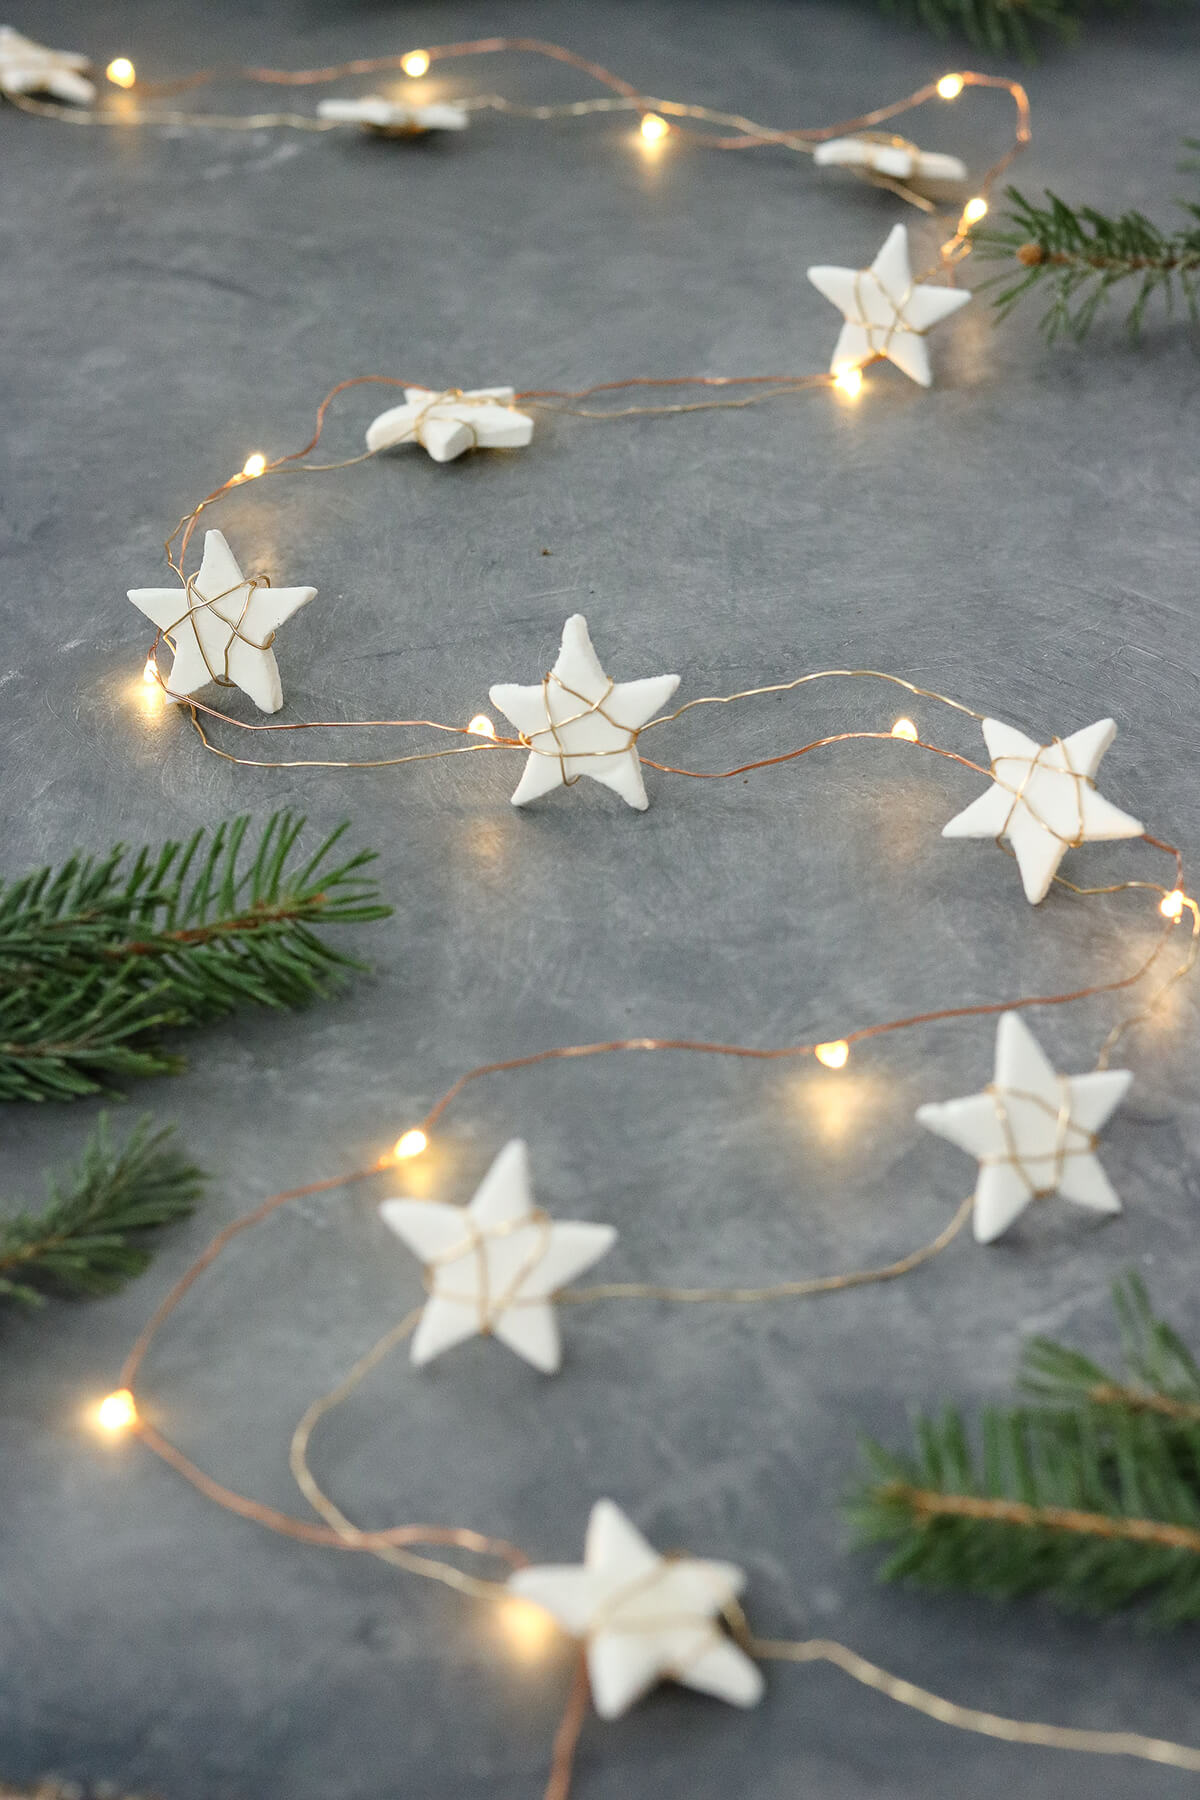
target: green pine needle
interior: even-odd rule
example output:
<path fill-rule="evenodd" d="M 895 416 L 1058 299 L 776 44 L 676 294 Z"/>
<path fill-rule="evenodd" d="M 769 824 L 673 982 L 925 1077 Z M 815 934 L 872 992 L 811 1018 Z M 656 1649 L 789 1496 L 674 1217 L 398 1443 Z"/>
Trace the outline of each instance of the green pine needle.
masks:
<path fill-rule="evenodd" d="M 1084 19 L 1100 11 L 1129 10 L 1133 0 L 880 0 L 883 11 L 909 16 L 941 37 L 958 36 L 980 49 L 1000 54 L 1014 52 L 1028 61 L 1034 61 L 1040 36 L 1050 35 L 1066 41 L 1077 37 Z"/>
<path fill-rule="evenodd" d="M 983 1410 L 973 1431 L 956 1409 L 915 1419 L 911 1450 L 897 1455 L 872 1442 L 865 1446 L 867 1472 L 850 1508 L 861 1542 L 891 1547 L 881 1578 L 1010 1598 L 1041 1591 L 1070 1607 L 1100 1613 L 1144 1601 L 1154 1622 L 1167 1625 L 1200 1618 L 1200 1367 L 1172 1327 L 1154 1316 L 1141 1279 L 1131 1274 L 1113 1290 L 1125 1368 L 1114 1374 L 1068 1346 L 1038 1337 L 1025 1348 L 1019 1382 L 1029 1404 Z"/>
<path fill-rule="evenodd" d="M 975 250 L 984 258 L 1019 265 L 983 284 L 998 289 L 993 299 L 1001 317 L 1006 317 L 1026 294 L 1034 291 L 1050 300 L 1040 325 L 1050 341 L 1062 334 L 1082 341 L 1118 287 L 1127 301 L 1126 326 L 1137 337 L 1151 301 L 1161 299 L 1169 316 L 1181 305 L 1194 325 L 1200 325 L 1200 205 L 1179 202 L 1189 223 L 1175 231 L 1166 231 L 1138 211 L 1128 211 L 1113 218 L 1087 206 L 1076 210 L 1050 191 L 1041 207 L 1011 186 L 1007 191 L 1012 210 L 996 224 L 978 228 L 973 235 Z"/>
<path fill-rule="evenodd" d="M 201 1195 L 204 1177 L 170 1142 L 171 1129 L 153 1131 L 151 1119 L 142 1119 L 120 1148 L 113 1143 L 107 1116 L 102 1114 L 76 1168 L 59 1178 L 48 1180 L 49 1202 L 43 1210 L 0 1219 L 0 1299 L 32 1306 L 42 1304 L 46 1289 L 62 1295 L 91 1296 L 113 1292 L 144 1269 L 151 1258 L 147 1239 L 160 1228 L 189 1216 Z"/>
<path fill-rule="evenodd" d="M 347 827 L 343 824 L 304 862 L 296 849 L 305 820 L 283 811 L 272 816 L 255 841 L 247 815 L 131 858 L 122 845 L 100 858 L 77 853 L 61 866 L 0 885 L 0 1100 L 70 1099 L 102 1090 L 105 1076 L 136 1077 L 177 1071 L 182 1061 L 163 1047 L 160 1034 L 167 1028 L 197 1026 L 247 1006 L 293 1009 L 332 991 L 347 972 L 362 966 L 330 947 L 320 934 L 326 926 L 376 921 L 391 912 L 364 871 L 376 853 L 334 854 Z"/>

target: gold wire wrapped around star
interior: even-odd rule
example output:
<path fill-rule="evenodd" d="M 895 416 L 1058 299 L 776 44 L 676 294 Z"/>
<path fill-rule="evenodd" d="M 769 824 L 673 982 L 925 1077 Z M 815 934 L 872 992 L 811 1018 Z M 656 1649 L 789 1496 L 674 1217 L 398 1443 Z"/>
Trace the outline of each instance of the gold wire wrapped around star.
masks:
<path fill-rule="evenodd" d="M 533 418 L 514 407 L 515 389 L 503 386 L 474 390 L 446 389 L 439 392 L 418 387 L 405 387 L 405 404 L 388 410 L 373 420 L 366 433 L 367 450 L 372 453 L 414 442 L 426 450 L 432 460 L 443 463 L 455 459 L 472 449 L 512 449 L 525 447 L 532 441 Z"/>
<path fill-rule="evenodd" d="M 509 1591 L 549 1612 L 568 1633 L 584 1642 L 593 1701 L 602 1719 L 617 1719 L 658 1682 L 670 1679 L 738 1706 L 751 1708 L 761 1698 L 764 1683 L 757 1665 L 721 1630 L 721 1614 L 741 1593 L 746 1577 L 736 1565 L 683 1556 L 669 1557 L 657 1553 L 612 1500 L 599 1500 L 591 1510 L 582 1565 L 541 1565 L 518 1570 L 508 1580 Z"/>
<path fill-rule="evenodd" d="M 968 172 L 966 166 L 959 158 L 945 154 L 925 151 L 902 137 L 890 134 L 865 132 L 857 135 L 826 140 L 816 146 L 813 155 L 816 166 L 840 166 L 886 176 L 895 180 L 964 181 Z"/>
<path fill-rule="evenodd" d="M 10 26 L 0 26 L 0 93 L 17 94 L 48 94 L 61 101 L 86 106 L 92 104 L 96 97 L 95 85 L 84 73 L 93 66 L 87 55 L 50 49 L 24 36 Z"/>
<path fill-rule="evenodd" d="M 558 1372 L 562 1351 L 552 1296 L 610 1250 L 617 1232 L 608 1225 L 553 1220 L 534 1203 L 526 1144 L 515 1138 L 500 1151 L 468 1207 L 408 1199 L 390 1199 L 380 1205 L 383 1219 L 425 1265 L 429 1297 L 414 1336 L 410 1358 L 421 1367 L 451 1347 L 477 1335 L 494 1336 L 543 1373 Z"/>
<path fill-rule="evenodd" d="M 220 530 L 207 530 L 200 569 L 180 587 L 128 590 L 128 599 L 153 622 L 173 646 L 174 658 L 169 678 L 163 684 L 169 699 L 182 701 L 212 683 L 240 688 L 265 713 L 276 713 L 283 704 L 282 683 L 271 645 L 279 626 L 315 597 L 315 587 L 272 588 L 262 577 L 245 577 Z"/>
<path fill-rule="evenodd" d="M 990 1243 L 997 1239 L 1033 1201 L 1056 1195 L 1098 1213 L 1119 1213 L 1121 1204 L 1096 1154 L 1097 1134 L 1127 1092 L 1132 1078 L 1130 1071 L 1102 1069 L 1079 1075 L 1061 1076 L 1053 1069 L 1030 1030 L 1015 1012 L 1002 1015 L 997 1031 L 994 1081 L 980 1094 L 919 1107 L 916 1121 L 979 1159 L 979 1175 L 975 1196 L 974 1231 L 977 1242 Z"/>
<path fill-rule="evenodd" d="M 413 137 L 432 131 L 463 131 L 469 125 L 469 115 L 463 108 L 446 104 L 416 104 L 388 100 L 376 95 L 353 98 L 333 97 L 318 102 L 317 113 L 319 118 L 333 122 L 359 126 L 378 135 L 396 137 Z"/>
<path fill-rule="evenodd" d="M 559 787 L 572 787 L 584 776 L 612 789 L 637 811 L 649 807 L 636 745 L 640 730 L 671 699 L 681 678 L 673 673 L 619 684 L 606 675 L 592 646 L 585 617 L 576 614 L 565 622 L 558 657 L 552 670 L 537 685 L 496 684 L 490 690 L 491 701 L 515 725 L 531 752 L 511 803 L 521 807 Z"/>
<path fill-rule="evenodd" d="M 943 838 L 989 837 L 1008 843 L 1017 861 L 1026 897 L 1034 905 L 1046 896 L 1066 851 L 1085 842 L 1144 836 L 1143 824 L 1102 797 L 1095 788 L 1095 776 L 1102 757 L 1117 736 L 1113 719 L 1103 719 L 1064 738 L 1040 745 L 1012 727 L 990 718 L 980 722 L 991 759 L 992 786 L 942 828 Z"/>
<path fill-rule="evenodd" d="M 885 357 L 922 387 L 933 385 L 926 336 L 934 326 L 964 306 L 972 297 L 969 291 L 914 281 L 906 226 L 895 225 L 871 266 L 862 270 L 820 265 L 806 271 L 812 284 L 843 313 L 845 320 L 829 366 L 835 376 Z"/>

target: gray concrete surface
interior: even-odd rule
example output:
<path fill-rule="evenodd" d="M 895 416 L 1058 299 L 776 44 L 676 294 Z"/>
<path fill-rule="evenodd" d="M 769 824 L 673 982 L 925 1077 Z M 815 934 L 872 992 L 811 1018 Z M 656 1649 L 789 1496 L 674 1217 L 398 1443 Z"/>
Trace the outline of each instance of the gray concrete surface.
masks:
<path fill-rule="evenodd" d="M 76 130 L 0 115 L 5 470 L 0 505 L 4 869 L 287 803 L 378 846 L 395 919 L 363 936 L 375 974 L 303 1018 L 232 1023 L 193 1040 L 189 1074 L 135 1092 L 215 1174 L 211 1202 L 123 1297 L 4 1321 L 0 1431 L 0 1764 L 7 1775 L 109 1779 L 178 1800 L 535 1800 L 568 1671 L 564 1654 L 521 1662 L 482 1611 L 367 1560 L 298 1548 L 212 1508 L 136 1447 L 102 1448 L 79 1422 L 158 1296 L 217 1227 L 272 1191 L 364 1162 L 476 1059 L 633 1031 L 786 1042 L 913 1010 L 1097 978 L 1146 941 L 1147 910 L 1129 898 L 1029 910 L 997 852 L 937 836 L 979 784 L 951 766 L 862 745 L 721 787 L 651 776 L 652 810 L 638 818 L 593 785 L 516 816 L 502 759 L 398 772 L 250 774 L 205 757 L 182 722 L 144 717 L 134 692 L 147 634 L 123 590 L 159 580 L 164 529 L 250 451 L 298 445 L 327 386 L 369 369 L 440 383 L 575 386 L 624 374 L 819 369 L 836 320 L 803 276 L 810 261 L 868 262 L 899 207 L 784 154 L 641 156 L 620 122 L 548 129 L 484 120 L 460 140 L 406 147 L 349 138 Z M 1196 360 L 1182 327 L 1155 322 L 1138 348 L 1105 327 L 1084 350 L 1044 348 L 1030 310 L 996 330 L 982 300 L 934 340 L 939 385 L 928 396 L 885 370 L 853 410 L 824 395 L 694 419 L 542 423 L 529 453 L 438 468 L 416 453 L 316 481 L 250 489 L 223 520 L 236 550 L 321 594 L 280 640 L 293 715 L 418 712 L 465 720 L 495 680 L 535 678 L 577 608 L 618 678 L 678 668 L 684 697 L 847 662 L 897 671 L 1039 732 L 1117 717 L 1106 790 L 1194 856 L 1197 849 Z M 1021 1335 L 1041 1328 L 1108 1345 L 1107 1284 L 1132 1263 L 1194 1340 L 1199 1127 L 1194 997 L 1128 1042 L 1137 1083 L 1103 1150 L 1128 1210 L 1105 1228 L 1062 1206 L 988 1253 L 967 1243 L 895 1287 L 761 1310 L 609 1306 L 566 1315 L 567 1367 L 551 1385 L 487 1344 L 465 1348 L 418 1379 L 399 1358 L 326 1433 L 320 1463 L 336 1493 L 365 1522 L 430 1515 L 513 1536 L 536 1557 L 574 1557 L 592 1498 L 611 1493 L 658 1540 L 742 1561 L 761 1630 L 831 1633 L 926 1685 L 1003 1712 L 1200 1739 L 1193 1636 L 881 1589 L 838 1518 L 862 1429 L 899 1438 L 910 1405 L 1004 1393 Z M 964 1189 L 965 1160 L 912 1125 L 912 1107 L 987 1079 L 992 1031 L 973 1021 L 888 1039 L 833 1074 L 637 1057 L 535 1072 L 480 1088 L 448 1118 L 431 1180 L 461 1197 L 507 1134 L 527 1135 L 548 1206 L 620 1225 L 608 1277 L 730 1281 L 871 1263 L 932 1236 Z M 38 0 L 12 21 L 52 43 L 132 56 L 152 76 L 224 59 L 303 65 L 505 28 L 565 40 L 656 89 L 780 120 L 829 120 L 911 87 L 962 57 L 855 4 L 238 5 Z M 1184 1796 L 1195 1780 L 1167 1770 L 1004 1747 L 939 1729 L 823 1672 L 777 1670 L 753 1715 L 664 1690 L 621 1724 L 587 1730 L 578 1797 L 961 1800 Z M 250 1239 L 197 1293 L 145 1371 L 161 1423 L 222 1480 L 289 1506 L 285 1445 L 296 1416 L 415 1296 L 414 1266 L 372 1213 L 387 1184 L 302 1206 Z M 1169 210 L 1181 135 L 1196 128 L 1197 15 L 1140 8 L 1029 74 L 1037 140 L 1019 179 L 1108 206 Z M 861 686 L 687 721 L 666 757 L 716 767 L 899 710 Z M 93 1108 L 7 1110 L 0 1170 L 13 1205 L 80 1144 Z M 924 140 L 982 164 L 1009 130 L 1004 103 L 986 98 L 922 120 Z M 1117 1008 L 1101 1001 L 1035 1021 L 1063 1068 L 1086 1068 Z M 585 91 L 562 74 L 516 65 L 466 68 L 457 83 L 548 97 Z M 1120 848 L 1079 857 L 1085 877 L 1146 870 L 1146 855 Z M 350 452 L 372 406 L 347 404 L 330 444 Z M 975 754 L 974 728 L 949 722 L 941 741 Z"/>

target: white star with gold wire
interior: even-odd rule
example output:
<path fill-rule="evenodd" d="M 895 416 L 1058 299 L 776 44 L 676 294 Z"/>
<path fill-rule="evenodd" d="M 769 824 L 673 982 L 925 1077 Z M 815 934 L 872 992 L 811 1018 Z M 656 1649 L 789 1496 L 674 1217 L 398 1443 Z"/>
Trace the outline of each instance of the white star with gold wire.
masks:
<path fill-rule="evenodd" d="M 923 151 L 916 145 L 898 136 L 864 134 L 831 139 L 818 144 L 813 154 L 816 166 L 840 166 L 863 170 L 899 180 L 965 181 L 968 171 L 961 159 L 946 154 Z"/>
<path fill-rule="evenodd" d="M 83 72 L 92 66 L 90 57 L 84 54 L 52 50 L 24 36 L 10 26 L 0 26 L 0 92 L 12 94 L 50 94 L 58 100 L 88 106 L 97 98 L 94 85 Z"/>
<path fill-rule="evenodd" d="M 355 124 L 381 135 L 394 136 L 415 136 L 438 130 L 462 131 L 469 125 L 469 114 L 460 107 L 439 103 L 415 104 L 389 100 L 372 95 L 359 98 L 333 97 L 319 101 L 317 108 L 318 117 L 337 123 Z"/>
<path fill-rule="evenodd" d="M 978 1242 L 989 1243 L 1000 1237 L 1031 1202 L 1056 1195 L 1093 1211 L 1111 1215 L 1122 1208 L 1096 1153 L 1097 1134 L 1126 1094 L 1132 1078 L 1128 1070 L 1099 1070 L 1071 1077 L 1056 1073 L 1025 1023 L 1014 1012 L 1002 1015 L 997 1032 L 993 1083 L 977 1095 L 920 1106 L 916 1121 L 979 1159 L 979 1175 L 975 1193 L 974 1232 Z"/>
<path fill-rule="evenodd" d="M 553 1220 L 534 1203 L 527 1146 L 515 1138 L 500 1151 L 468 1207 L 400 1198 L 382 1202 L 381 1217 L 425 1265 L 429 1297 L 412 1341 L 411 1360 L 421 1367 L 451 1347 L 478 1335 L 492 1335 L 544 1373 L 556 1373 L 561 1363 L 560 1335 L 552 1302 L 555 1294 L 612 1248 L 617 1233 L 610 1225 Z"/>
<path fill-rule="evenodd" d="M 757 1665 L 721 1630 L 720 1613 L 743 1591 L 745 1573 L 733 1564 L 657 1553 L 613 1502 L 603 1499 L 594 1505 L 588 1525 L 583 1565 L 544 1565 L 520 1569 L 509 1580 L 509 1591 L 549 1612 L 569 1634 L 584 1642 L 593 1701 L 602 1719 L 617 1719 L 658 1682 L 668 1679 L 742 1707 L 754 1706 L 762 1696 L 763 1680 Z"/>
<path fill-rule="evenodd" d="M 820 265 L 808 268 L 808 277 L 815 287 L 843 313 L 845 320 L 831 360 L 831 373 L 841 374 L 885 357 L 917 383 L 927 388 L 933 383 L 925 334 L 972 299 L 969 291 L 913 281 L 906 226 L 895 225 L 871 266 L 862 270 Z"/>
<path fill-rule="evenodd" d="M 526 447 L 532 440 L 534 419 L 516 408 L 514 388 L 501 386 L 471 390 L 448 389 L 439 391 L 416 387 L 405 387 L 405 404 L 387 410 L 373 421 L 366 433 L 367 449 L 373 453 L 408 443 L 419 443 L 434 461 L 442 463 L 455 459 L 472 449 L 512 449 Z"/>
<path fill-rule="evenodd" d="M 491 702 L 515 725 L 530 751 L 520 782 L 512 796 L 512 805 L 522 806 L 560 787 L 569 787 L 585 776 L 613 790 L 638 811 L 648 806 L 637 746 L 638 733 L 671 698 L 681 679 L 675 673 L 618 683 L 607 677 L 592 646 L 585 617 L 574 614 L 564 625 L 559 654 L 553 669 L 536 685 L 497 684 L 490 689 Z"/>
<path fill-rule="evenodd" d="M 1041 745 L 1004 723 L 986 718 L 981 725 L 991 760 L 992 786 L 943 827 L 943 838 L 992 838 L 1007 842 L 1016 857 L 1027 899 L 1036 905 L 1045 897 L 1067 850 L 1082 843 L 1144 836 L 1144 825 L 1097 793 L 1094 782 L 1099 763 L 1116 736 L 1115 722 L 1105 718 L 1064 738 Z"/>
<path fill-rule="evenodd" d="M 260 578 L 244 577 L 221 531 L 207 530 L 200 568 L 184 587 L 128 590 L 128 599 L 168 637 L 174 648 L 174 661 L 164 687 L 169 699 L 184 700 L 213 682 L 236 687 L 245 692 L 264 713 L 278 712 L 283 702 L 281 679 L 271 645 L 278 627 L 315 597 L 315 587 L 274 588 Z"/>

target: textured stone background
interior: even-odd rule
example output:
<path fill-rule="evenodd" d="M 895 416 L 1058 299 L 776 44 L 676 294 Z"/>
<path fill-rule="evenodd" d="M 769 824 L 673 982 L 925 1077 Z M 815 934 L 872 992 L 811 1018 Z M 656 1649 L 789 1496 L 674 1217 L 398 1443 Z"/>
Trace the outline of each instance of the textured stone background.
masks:
<path fill-rule="evenodd" d="M 375 975 L 305 1018 L 234 1023 L 193 1041 L 190 1074 L 137 1092 L 214 1172 L 212 1201 L 124 1297 L 3 1323 L 0 1516 L 0 1760 L 7 1774 L 110 1778 L 180 1800 L 537 1800 L 568 1669 L 565 1651 L 522 1663 L 483 1612 L 368 1560 L 297 1548 L 211 1508 L 136 1447 L 102 1448 L 79 1423 L 153 1303 L 218 1225 L 272 1191 L 367 1161 L 468 1063 L 563 1042 L 643 1031 L 786 1043 L 912 1010 L 1094 979 L 1136 953 L 1150 927 L 1134 899 L 1025 906 L 1012 867 L 987 845 L 943 844 L 938 828 L 979 786 L 948 764 L 864 745 L 720 787 L 655 778 L 645 818 L 591 784 L 521 817 L 506 806 L 516 765 L 500 758 L 396 772 L 251 774 L 205 757 L 181 720 L 146 715 L 135 682 L 148 637 L 123 589 L 159 580 L 164 529 L 251 450 L 294 448 L 327 386 L 370 369 L 438 384 L 578 385 L 627 373 L 817 370 L 829 355 L 836 320 L 803 276 L 810 261 L 868 262 L 899 206 L 783 153 L 641 155 L 622 121 L 542 128 L 486 119 L 460 139 L 405 147 L 343 137 L 72 130 L 3 112 L 4 458 L 1 506 L 5 869 L 288 803 L 377 845 L 395 919 L 365 938 Z M 1197 850 L 1196 361 L 1181 327 L 1155 324 L 1139 348 L 1103 328 L 1085 350 L 1044 348 L 1029 310 L 997 331 L 982 301 L 934 339 L 938 384 L 928 396 L 884 369 L 854 409 L 825 394 L 697 419 L 542 423 L 530 452 L 437 468 L 415 452 L 311 483 L 263 483 L 229 504 L 222 522 L 247 562 L 321 590 L 280 641 L 294 716 L 416 711 L 465 720 L 496 678 L 537 678 L 568 612 L 582 608 L 616 677 L 678 668 L 686 697 L 843 662 L 896 670 L 1041 733 L 1116 716 L 1106 789 L 1192 853 Z M 592 1498 L 614 1495 L 655 1538 L 744 1562 L 760 1630 L 831 1633 L 927 1685 L 1004 1712 L 1198 1737 L 1192 1638 L 880 1589 L 838 1517 L 861 1428 L 898 1438 L 910 1405 L 1004 1393 L 1021 1335 L 1040 1328 L 1107 1346 L 1109 1281 L 1133 1262 L 1193 1339 L 1197 1166 L 1194 1001 L 1128 1041 L 1137 1083 L 1104 1148 L 1128 1211 L 1107 1227 L 1059 1205 L 988 1253 L 967 1242 L 896 1287 L 759 1310 L 609 1306 L 566 1315 L 567 1367 L 553 1384 L 481 1343 L 416 1378 L 398 1357 L 321 1440 L 322 1470 L 358 1518 L 448 1517 L 515 1538 L 537 1557 L 574 1557 Z M 547 1205 L 620 1225 L 607 1277 L 750 1281 L 883 1260 L 932 1236 L 970 1180 L 964 1158 L 912 1127 L 912 1107 L 987 1078 L 992 1030 L 968 1020 L 864 1048 L 846 1073 L 630 1057 L 495 1080 L 450 1115 L 426 1180 L 461 1198 L 507 1134 L 526 1134 Z M 151 77 L 223 59 L 304 65 L 503 29 L 565 40 L 655 89 L 784 122 L 831 120 L 913 87 L 960 56 L 855 4 L 325 5 L 30 2 L 13 22 L 52 43 L 132 56 Z M 417 1292 L 413 1264 L 373 1215 L 387 1184 L 297 1208 L 245 1242 L 188 1305 L 146 1369 L 163 1425 L 223 1480 L 287 1506 L 291 1424 Z M 587 1732 L 579 1800 L 654 1795 L 990 1800 L 1191 1794 L 1181 1774 L 993 1745 L 936 1728 L 824 1672 L 777 1670 L 752 1716 L 665 1690 L 621 1724 Z M 1029 74 L 1037 138 L 1019 179 L 1104 205 L 1169 210 L 1181 135 L 1196 128 L 1197 14 L 1142 9 Z M 688 720 L 666 758 L 721 767 L 844 726 L 890 724 L 896 702 L 863 684 Z M 14 1202 L 82 1141 L 92 1108 L 7 1111 L 1 1173 Z M 986 97 L 923 118 L 919 135 L 982 166 L 1008 134 L 1006 104 Z M 1115 1006 L 1101 1002 L 1034 1020 L 1061 1067 L 1088 1067 Z M 563 71 L 470 65 L 438 85 L 553 97 L 587 91 Z M 1085 877 L 1147 871 L 1148 852 L 1103 848 L 1075 859 Z M 329 442 L 349 454 L 372 413 L 370 396 L 345 405 Z M 977 755 L 975 728 L 920 712 L 944 743 Z"/>

